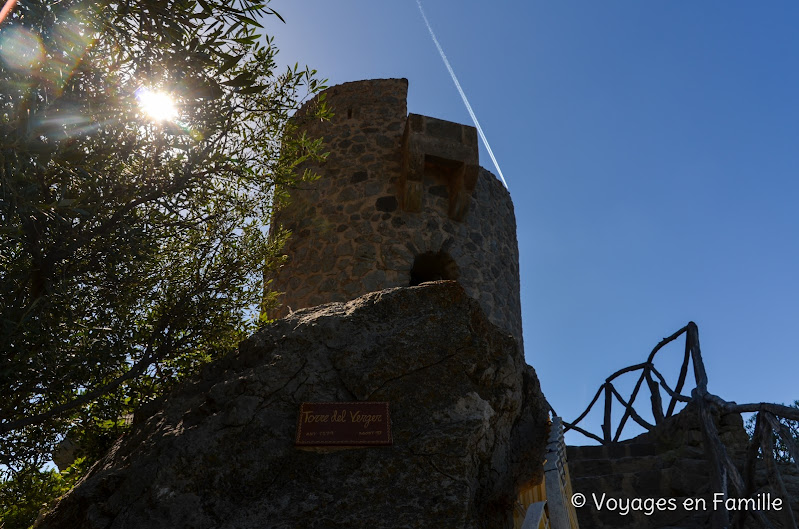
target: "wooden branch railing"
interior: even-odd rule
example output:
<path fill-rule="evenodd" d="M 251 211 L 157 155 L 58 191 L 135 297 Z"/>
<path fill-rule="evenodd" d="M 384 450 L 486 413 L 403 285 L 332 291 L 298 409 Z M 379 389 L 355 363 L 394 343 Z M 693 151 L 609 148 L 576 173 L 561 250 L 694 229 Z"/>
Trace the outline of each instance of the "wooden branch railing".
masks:
<path fill-rule="evenodd" d="M 764 461 L 770 487 L 783 501 L 781 512 L 783 528 L 798 529 L 791 505 L 791 499 L 774 456 L 774 438 L 781 439 L 796 466 L 799 470 L 799 447 L 790 430 L 780 419 L 799 421 L 799 409 L 778 404 L 766 403 L 739 404 L 727 401 L 708 392 L 708 376 L 702 359 L 697 325 L 690 321 L 686 326 L 660 341 L 649 354 L 647 361 L 618 370 L 605 380 L 586 409 L 572 423 L 564 422 L 565 431 L 574 430 L 602 444 L 617 443 L 629 418 L 648 431 L 673 415 L 678 402 L 695 402 L 698 410 L 706 455 L 711 465 L 710 483 L 713 491 L 723 492 L 725 500 L 729 495 L 731 486 L 737 498 L 753 498 L 756 492 L 755 471 L 759 453 Z M 755 430 L 747 450 L 742 475 L 721 440 L 713 416 L 722 413 L 738 413 L 756 412 Z M 655 355 L 666 345 L 678 338 L 685 333 L 685 353 L 674 391 L 670 388 L 662 374 L 654 366 Z M 751 514 L 762 528 L 773 529 L 772 522 L 760 511 L 737 510 L 733 519 L 725 508 L 712 512 L 711 529 L 744 528 L 747 516 Z M 604 394 L 604 412 L 601 437 L 578 426 Z M 650 403 L 654 425 L 642 418 L 633 407 L 645 380 L 650 393 Z M 619 393 L 612 382 L 619 376 L 636 371 L 641 372 L 627 402 Z M 614 398 L 624 407 L 624 412 L 613 435 L 611 411 Z M 696 384 L 689 397 L 681 393 L 686 383 L 689 366 L 693 367 Z M 670 398 L 664 413 L 661 387 Z"/>
<path fill-rule="evenodd" d="M 685 382 L 689 364 L 698 352 L 698 331 L 690 331 L 697 326 L 691 322 L 656 345 L 649 355 L 647 361 L 618 370 L 605 380 L 584 412 L 571 423 L 565 422 L 565 431 L 574 430 L 602 444 L 607 444 L 619 441 L 627 421 L 631 418 L 638 424 L 648 431 L 654 426 L 639 415 L 634 409 L 634 405 L 645 380 L 649 389 L 652 414 L 656 425 L 661 423 L 665 418 L 673 415 L 677 402 L 689 402 L 691 397 L 680 394 Z M 664 346 L 680 337 L 682 334 L 686 334 L 686 352 L 675 390 L 671 390 L 662 374 L 655 368 L 654 361 L 656 355 Z M 601 438 L 577 426 L 588 414 L 603 393 L 604 395 L 604 413 Z M 622 375 L 640 370 L 640 374 L 628 401 L 623 398 L 614 386 L 613 381 Z M 624 412 L 614 433 L 612 426 L 612 404 L 614 398 L 624 407 Z M 665 414 L 660 390 L 661 388 L 669 395 L 669 401 Z M 694 359 L 694 369 L 697 373 L 696 361 Z M 704 373 L 703 366 L 700 371 Z"/>

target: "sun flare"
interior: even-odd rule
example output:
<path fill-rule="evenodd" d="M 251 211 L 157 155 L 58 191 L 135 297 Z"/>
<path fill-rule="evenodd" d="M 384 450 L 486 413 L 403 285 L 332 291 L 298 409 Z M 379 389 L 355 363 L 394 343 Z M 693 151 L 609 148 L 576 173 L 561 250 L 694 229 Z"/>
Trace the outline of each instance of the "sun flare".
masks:
<path fill-rule="evenodd" d="M 148 117 L 156 121 L 170 121 L 175 119 L 178 114 L 177 108 L 174 101 L 168 94 L 161 92 L 156 92 L 144 87 L 137 89 L 135 95 L 140 107 Z"/>

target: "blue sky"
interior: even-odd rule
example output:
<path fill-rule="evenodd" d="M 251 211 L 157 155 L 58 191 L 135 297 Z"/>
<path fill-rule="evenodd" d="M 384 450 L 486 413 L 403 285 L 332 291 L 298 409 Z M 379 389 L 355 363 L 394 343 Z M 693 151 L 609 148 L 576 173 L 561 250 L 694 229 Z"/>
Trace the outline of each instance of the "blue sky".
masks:
<path fill-rule="evenodd" d="M 509 184 L 517 214 L 526 358 L 536 368 L 547 398 L 567 421 L 578 416 L 606 376 L 618 368 L 643 361 L 655 343 L 693 319 L 698 325 L 711 391 L 728 400 L 790 402 L 799 398 L 796 330 L 799 319 L 799 254 L 797 213 L 799 162 L 799 4 L 786 0 L 758 4 L 739 0 L 685 2 L 636 0 L 495 2 L 429 0 L 422 5 L 474 109 Z M 271 4 L 288 22 L 268 21 L 267 31 L 275 35 L 282 62 L 308 64 L 333 84 L 367 78 L 402 77 L 409 78 L 409 111 L 463 123 L 471 120 L 426 30 L 415 1 L 330 0 L 275 0 Z M 682 342 L 660 354 L 681 360 Z M 663 362 L 672 382 L 676 377 L 676 362 Z M 481 165 L 494 171 L 486 150 L 481 150 Z"/>

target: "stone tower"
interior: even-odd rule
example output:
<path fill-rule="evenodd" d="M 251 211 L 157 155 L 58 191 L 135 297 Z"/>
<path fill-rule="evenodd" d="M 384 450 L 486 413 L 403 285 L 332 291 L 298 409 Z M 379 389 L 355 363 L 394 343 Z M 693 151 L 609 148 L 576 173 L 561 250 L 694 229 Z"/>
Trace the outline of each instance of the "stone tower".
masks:
<path fill-rule="evenodd" d="M 284 250 L 288 258 L 268 288 L 284 293 L 282 308 L 272 316 L 281 317 L 289 311 L 333 301 L 346 301 L 366 293 L 392 287 L 407 286 L 438 279 L 456 279 L 471 297 L 477 300 L 491 321 L 522 343 L 518 255 L 515 218 L 510 195 L 494 175 L 479 166 L 477 134 L 473 127 L 406 112 L 407 79 L 385 79 L 352 82 L 332 87 L 325 91 L 327 103 L 335 115 L 330 121 L 306 123 L 301 128 L 311 137 L 324 137 L 328 159 L 311 169 L 321 176 L 317 181 L 292 191 L 290 203 L 277 211 L 272 222 L 293 232 Z"/>

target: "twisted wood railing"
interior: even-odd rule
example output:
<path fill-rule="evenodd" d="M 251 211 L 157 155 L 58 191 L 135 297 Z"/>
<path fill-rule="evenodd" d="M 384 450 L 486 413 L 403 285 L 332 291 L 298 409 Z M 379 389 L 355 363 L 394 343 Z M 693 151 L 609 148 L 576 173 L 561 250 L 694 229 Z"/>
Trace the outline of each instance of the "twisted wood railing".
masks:
<path fill-rule="evenodd" d="M 571 423 L 564 422 L 565 431 L 574 430 L 602 444 L 617 443 L 629 418 L 648 431 L 674 413 L 678 402 L 694 402 L 698 410 L 706 455 L 711 465 L 711 490 L 723 493 L 726 500 L 732 490 L 737 498 L 752 498 L 756 492 L 755 469 L 759 453 L 765 463 L 769 485 L 784 503 L 781 511 L 783 528 L 798 529 L 787 490 L 779 468 L 774 457 L 774 438 L 781 439 L 793 460 L 793 464 L 799 469 L 799 446 L 789 430 L 779 419 L 799 420 L 799 409 L 782 405 L 765 403 L 740 404 L 726 401 L 707 391 L 708 378 L 701 355 L 697 325 L 691 322 L 656 345 L 645 362 L 619 370 L 605 380 L 584 412 Z M 754 432 L 748 447 L 742 475 L 734 463 L 720 437 L 713 418 L 713 413 L 742 413 L 757 412 Z M 685 333 L 685 352 L 675 389 L 671 389 L 654 364 L 655 355 L 667 344 L 677 339 Z M 762 511 L 737 510 L 733 519 L 725 508 L 712 512 L 711 525 L 712 529 L 743 528 L 749 513 L 765 528 L 774 529 Z M 586 417 L 602 395 L 604 395 L 604 413 L 601 437 L 578 426 L 579 422 Z M 633 406 L 645 381 L 648 387 L 654 425 L 643 419 L 635 410 Z M 612 382 L 621 375 L 637 371 L 642 371 L 628 400 L 623 399 Z M 612 402 L 614 397 L 625 409 L 613 436 L 611 422 Z M 681 393 L 685 385 L 689 366 L 693 366 L 696 384 L 689 397 Z M 670 398 L 664 412 L 661 387 Z"/>

